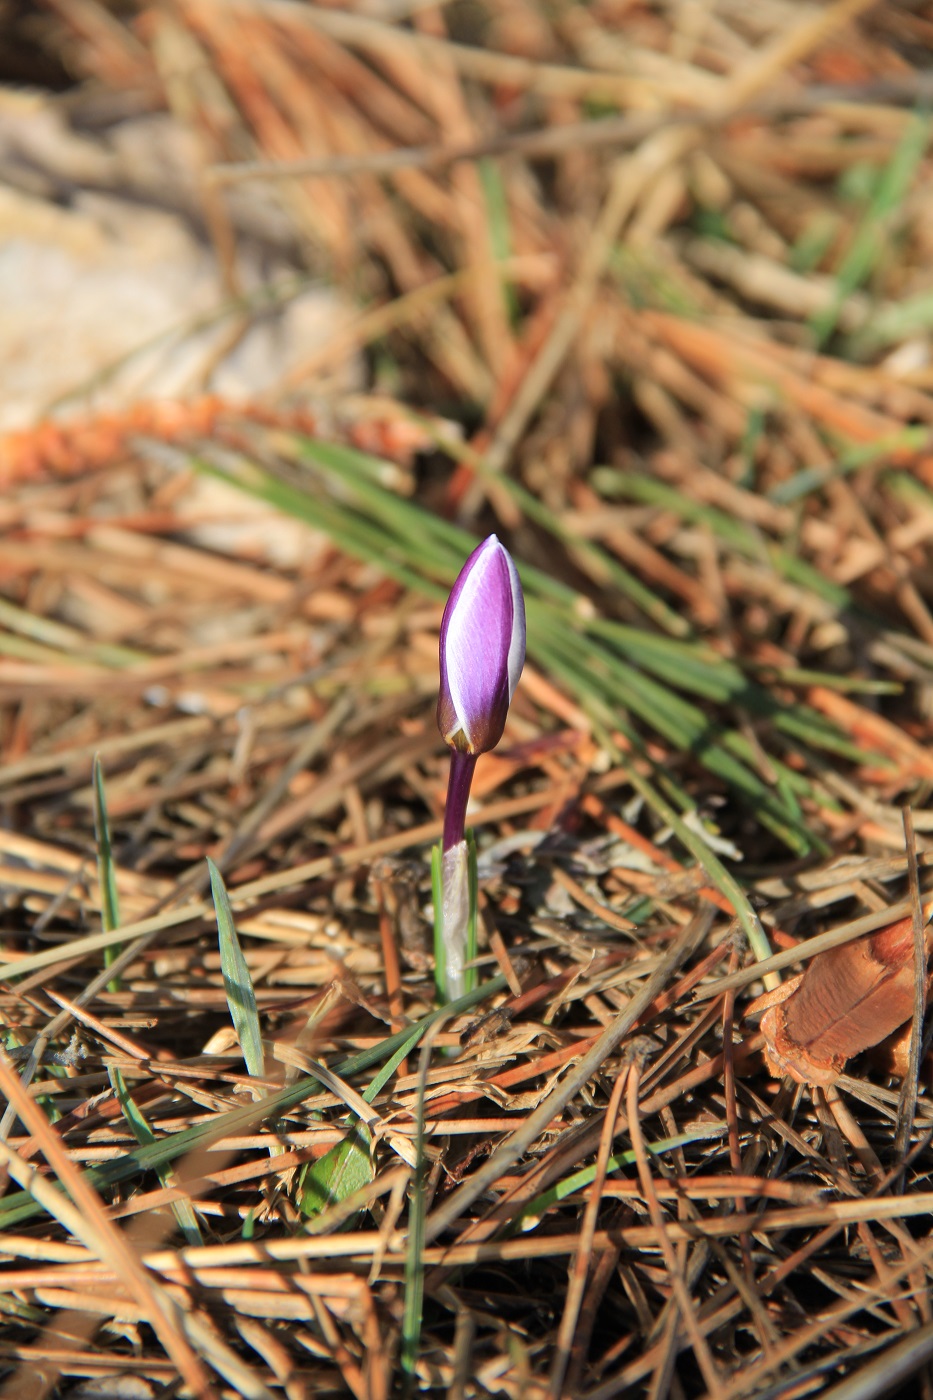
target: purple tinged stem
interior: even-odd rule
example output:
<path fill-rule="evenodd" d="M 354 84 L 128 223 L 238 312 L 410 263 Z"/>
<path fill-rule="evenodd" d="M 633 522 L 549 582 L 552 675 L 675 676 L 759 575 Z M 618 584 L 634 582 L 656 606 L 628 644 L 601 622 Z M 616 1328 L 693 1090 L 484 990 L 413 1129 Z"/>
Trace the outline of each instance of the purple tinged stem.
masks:
<path fill-rule="evenodd" d="M 470 789 L 474 770 L 476 765 L 477 755 L 469 754 L 453 749 L 451 755 L 443 834 L 443 849 L 446 852 L 465 838 L 466 816 Z"/>

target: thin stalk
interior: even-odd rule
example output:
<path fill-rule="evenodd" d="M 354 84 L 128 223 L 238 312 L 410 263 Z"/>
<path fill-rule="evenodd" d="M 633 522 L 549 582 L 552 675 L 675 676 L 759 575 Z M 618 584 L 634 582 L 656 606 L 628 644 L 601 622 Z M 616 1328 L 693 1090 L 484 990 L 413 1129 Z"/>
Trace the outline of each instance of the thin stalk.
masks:
<path fill-rule="evenodd" d="M 447 851 L 465 839 L 466 815 L 470 789 L 476 764 L 476 755 L 463 753 L 452 749 L 445 810 L 443 836 L 443 852 Z"/>

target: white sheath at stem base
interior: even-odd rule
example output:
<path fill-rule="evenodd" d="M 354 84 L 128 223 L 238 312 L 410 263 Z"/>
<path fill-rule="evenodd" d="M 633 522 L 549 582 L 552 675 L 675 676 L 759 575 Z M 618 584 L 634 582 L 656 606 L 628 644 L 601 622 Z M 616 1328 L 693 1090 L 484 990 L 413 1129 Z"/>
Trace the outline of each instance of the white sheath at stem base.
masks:
<path fill-rule="evenodd" d="M 464 839 L 444 852 L 442 860 L 442 930 L 448 1000 L 455 1000 L 465 992 L 465 963 L 470 917 L 469 855 L 467 843 Z"/>

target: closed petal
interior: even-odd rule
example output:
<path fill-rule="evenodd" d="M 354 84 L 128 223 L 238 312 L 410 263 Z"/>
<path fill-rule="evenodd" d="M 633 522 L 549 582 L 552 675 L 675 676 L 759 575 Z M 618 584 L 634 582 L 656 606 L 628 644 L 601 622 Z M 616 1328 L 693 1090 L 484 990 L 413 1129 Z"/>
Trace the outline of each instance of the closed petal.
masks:
<path fill-rule="evenodd" d="M 442 623 L 440 639 L 440 689 L 437 720 L 445 741 L 468 753 L 481 753 L 495 746 L 503 731 L 509 703 L 523 665 L 525 644 L 524 608 L 517 571 L 506 550 L 493 534 L 476 549 L 465 564 L 450 595 Z"/>

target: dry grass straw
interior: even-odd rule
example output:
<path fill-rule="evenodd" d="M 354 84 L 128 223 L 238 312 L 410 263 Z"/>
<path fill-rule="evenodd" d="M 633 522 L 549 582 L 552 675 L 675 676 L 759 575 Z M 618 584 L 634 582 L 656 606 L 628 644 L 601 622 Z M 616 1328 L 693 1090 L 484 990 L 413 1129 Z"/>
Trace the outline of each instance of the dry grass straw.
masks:
<path fill-rule="evenodd" d="M 251 311 L 237 287 L 235 184 L 281 204 L 308 269 L 341 287 L 356 312 L 264 402 L 236 406 L 209 395 L 102 416 L 91 401 L 0 443 L 0 930 L 0 1013 L 4 1022 L 0 1297 L 5 1398 L 97 1377 L 196 1394 L 387 1397 L 401 1386 L 461 1396 L 761 1395 L 817 1387 L 866 1396 L 896 1377 L 930 1396 L 930 1060 L 904 1091 L 883 1060 L 863 1056 L 827 1094 L 770 1080 L 746 999 L 817 952 L 883 926 L 909 909 L 902 806 L 913 806 L 919 885 L 929 884 L 933 498 L 928 83 L 914 58 L 929 36 L 921 12 L 843 0 L 821 6 L 623 6 L 337 7 L 254 0 L 154 7 L 129 18 L 97 3 L 46 0 L 71 61 L 105 93 L 169 109 L 198 137 L 202 217 L 226 273 L 233 331 Z M 427 848 L 439 833 L 445 774 L 432 719 L 440 603 L 472 537 L 498 528 L 520 561 L 529 601 L 529 662 L 501 749 L 480 763 L 475 786 L 484 922 L 478 994 L 436 1023 L 426 934 Z M 242 956 L 220 956 L 205 858 L 226 885 Z M 94 827 L 94 755 L 100 758 L 113 854 L 102 900 Z M 301 549 L 288 557 L 251 530 L 273 508 L 297 522 Z M 228 1010 L 231 981 L 251 985 L 249 1073 Z M 332 372 L 366 354 L 368 391 L 336 399 Z M 256 502 L 245 531 L 226 496 L 203 495 L 206 474 Z M 153 1140 L 140 1146 L 113 1090 L 121 1081 Z M 171 1206 L 193 1212 L 205 1243 L 185 1245 Z"/>

